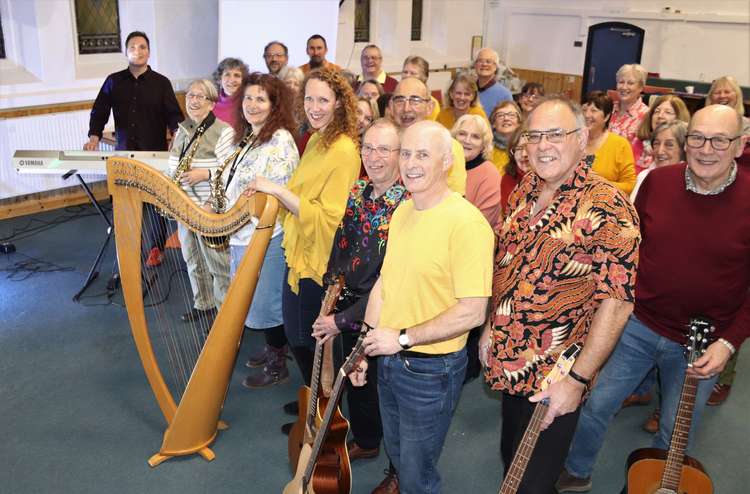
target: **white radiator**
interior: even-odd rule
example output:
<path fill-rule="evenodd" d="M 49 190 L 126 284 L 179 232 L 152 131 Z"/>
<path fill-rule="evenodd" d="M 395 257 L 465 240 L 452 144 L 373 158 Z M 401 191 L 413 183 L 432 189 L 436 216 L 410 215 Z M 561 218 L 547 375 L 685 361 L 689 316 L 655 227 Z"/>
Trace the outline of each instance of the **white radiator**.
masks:
<path fill-rule="evenodd" d="M 12 164 L 12 157 L 16 150 L 80 150 L 88 138 L 89 110 L 33 116 L 0 120 L 0 200 L 12 197 L 71 186 L 78 185 L 78 181 L 73 178 L 63 181 L 61 177 L 49 175 L 38 175 L 18 174 Z M 88 182 L 106 179 L 104 175 L 81 175 Z M 114 147 L 100 143 L 100 150 L 110 150 Z"/>

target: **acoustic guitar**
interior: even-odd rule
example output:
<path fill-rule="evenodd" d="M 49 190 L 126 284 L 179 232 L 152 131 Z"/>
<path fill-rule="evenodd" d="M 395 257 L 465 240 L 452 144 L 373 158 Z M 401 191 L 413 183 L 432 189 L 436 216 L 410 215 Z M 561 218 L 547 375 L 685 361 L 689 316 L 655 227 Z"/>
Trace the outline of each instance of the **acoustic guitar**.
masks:
<path fill-rule="evenodd" d="M 668 451 L 656 448 L 642 448 L 634 451 L 628 456 L 627 494 L 713 494 L 712 481 L 699 461 L 685 455 L 692 419 L 698 381 L 696 377 L 685 374 L 673 432 Z M 708 336 L 714 329 L 709 320 L 702 318 L 695 318 L 690 321 L 685 352 L 689 366 L 704 353 L 708 345 Z"/>
<path fill-rule="evenodd" d="M 510 467 L 507 471 L 500 488 L 499 494 L 515 494 L 523 478 L 530 459 L 539 437 L 541 424 L 548 410 L 548 399 L 537 403 L 527 428 L 517 449 Z M 553 368 L 542 382 L 540 388 L 540 392 L 546 389 L 552 384 L 561 380 L 567 375 L 581 351 L 582 347 L 580 343 L 574 343 L 563 351 Z"/>
<path fill-rule="evenodd" d="M 312 448 L 303 447 L 295 477 L 285 487 L 282 494 L 348 494 L 350 490 L 350 476 L 348 485 L 338 479 L 341 472 L 339 467 L 332 465 L 330 459 L 325 461 L 324 446 L 328 437 L 335 432 L 331 426 L 338 409 L 338 403 L 341 397 L 345 380 L 362 358 L 364 353 L 363 341 L 369 330 L 368 325 L 362 325 L 359 337 L 351 353 L 339 370 Z M 345 439 L 347 431 L 344 431 Z"/>
<path fill-rule="evenodd" d="M 290 431 L 288 442 L 288 456 L 291 469 L 297 472 L 300 464 L 305 465 L 312 454 L 314 443 L 320 434 L 323 417 L 333 391 L 333 338 L 324 343 L 316 342 L 311 383 L 310 387 L 302 386 L 298 392 L 299 412 L 298 419 Z M 326 426 L 329 430 L 326 437 L 321 437 L 321 445 L 318 454 L 320 467 L 315 472 L 316 477 L 328 479 L 320 481 L 329 488 L 322 490 L 318 494 L 335 493 L 349 493 L 351 484 L 351 468 L 346 445 L 346 439 L 349 429 L 348 421 L 343 417 L 336 403 L 331 413 L 331 418 Z M 338 276 L 333 283 L 328 286 L 319 314 L 328 315 L 332 313 L 343 288 L 344 282 L 343 276 Z"/>

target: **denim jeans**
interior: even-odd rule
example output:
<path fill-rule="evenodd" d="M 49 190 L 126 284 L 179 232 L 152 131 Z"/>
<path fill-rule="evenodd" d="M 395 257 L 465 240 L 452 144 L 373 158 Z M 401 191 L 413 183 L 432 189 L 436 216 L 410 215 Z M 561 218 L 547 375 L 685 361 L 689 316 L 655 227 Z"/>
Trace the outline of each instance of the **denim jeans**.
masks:
<path fill-rule="evenodd" d="M 431 493 L 441 493 L 441 481 L 437 466 L 454 411 L 457 405 L 466 371 L 467 357 L 465 348 L 459 351 L 435 358 L 413 358 L 397 354 L 380 357 L 378 361 L 378 393 L 385 448 L 398 474 L 400 492 L 404 494 Z"/>
<path fill-rule="evenodd" d="M 598 453 L 601 448 L 608 425 L 621 406 L 624 399 L 635 390 L 654 365 L 657 367 L 661 392 L 661 413 L 658 433 L 654 437 L 652 447 L 668 449 L 675 420 L 687 364 L 682 345 L 659 335 L 647 327 L 632 314 L 616 347 L 603 368 L 589 397 L 582 410 L 578 425 L 566 463 L 567 472 L 582 479 L 590 476 Z M 699 380 L 689 440 L 688 451 L 694 438 L 697 423 L 717 377 Z"/>

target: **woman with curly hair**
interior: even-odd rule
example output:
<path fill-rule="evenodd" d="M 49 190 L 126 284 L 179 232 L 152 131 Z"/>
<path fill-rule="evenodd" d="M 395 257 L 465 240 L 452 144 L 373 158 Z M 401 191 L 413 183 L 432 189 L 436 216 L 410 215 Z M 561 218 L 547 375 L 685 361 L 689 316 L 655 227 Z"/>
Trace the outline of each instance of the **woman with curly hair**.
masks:
<path fill-rule="evenodd" d="M 251 182 L 259 175 L 281 186 L 286 185 L 299 162 L 299 157 L 292 133 L 296 131 L 296 123 L 292 115 L 292 101 L 291 90 L 274 75 L 255 72 L 249 76 L 237 90 L 239 100 L 235 108 L 234 151 L 230 160 L 225 163 L 221 177 L 226 196 L 226 208 L 232 207 Z M 277 221 L 264 257 L 263 263 L 254 297 L 245 321 L 245 327 L 264 332 L 266 344 L 259 354 L 251 356 L 246 366 L 263 368 L 252 373 L 243 381 L 243 385 L 250 388 L 264 387 L 282 382 L 289 377 L 286 362 L 287 344 L 282 321 L 282 285 L 284 278 L 285 265 L 282 247 L 283 230 L 281 222 Z M 255 232 L 256 224 L 249 223 L 231 236 L 229 240 L 231 275 L 233 277 Z"/>
<path fill-rule="evenodd" d="M 238 94 L 237 89 L 241 86 L 244 79 L 246 79 L 249 73 L 248 67 L 241 59 L 228 57 L 221 61 L 212 75 L 219 95 L 213 111 L 216 117 L 234 127 L 237 123 L 235 110 L 236 106 L 235 104 Z"/>
<path fill-rule="evenodd" d="M 286 259 L 286 281 L 283 288 L 282 302 L 283 318 L 286 335 L 305 382 L 310 384 L 315 340 L 312 336 L 312 325 L 319 313 L 321 300 L 324 294 L 323 281 L 335 231 L 344 213 L 349 192 L 358 176 L 360 166 L 355 95 L 345 79 L 335 70 L 325 68 L 308 73 L 298 100 L 314 133 L 310 139 L 298 167 L 285 187 L 262 176 L 257 176 L 249 188 L 271 194 L 278 198 L 286 210 L 282 214 L 284 234 L 283 246 Z"/>

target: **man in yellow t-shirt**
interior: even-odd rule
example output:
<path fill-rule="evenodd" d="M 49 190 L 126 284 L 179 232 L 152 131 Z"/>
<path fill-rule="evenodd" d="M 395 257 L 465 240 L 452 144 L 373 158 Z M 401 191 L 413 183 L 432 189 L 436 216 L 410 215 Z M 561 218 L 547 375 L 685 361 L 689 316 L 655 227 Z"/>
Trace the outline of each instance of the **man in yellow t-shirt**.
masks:
<path fill-rule="evenodd" d="M 460 393 L 466 370 L 467 358 L 465 347 L 468 331 L 484 322 L 492 277 L 493 233 L 480 211 L 448 186 L 447 175 L 452 163 L 451 136 L 445 128 L 435 122 L 423 121 L 410 126 L 403 134 L 399 165 L 402 179 L 413 198 L 402 203 L 394 212 L 389 231 L 389 242 L 380 276 L 370 295 L 365 320 L 371 327 L 363 343 L 368 356 L 378 356 L 378 391 L 385 446 L 397 474 L 401 492 L 441 492 L 437 463 Z M 364 384 L 364 371 L 351 374 L 352 384 Z M 359 368 L 366 371 L 367 364 L 363 362 Z"/>
<path fill-rule="evenodd" d="M 433 110 L 434 106 L 427 87 L 424 82 L 414 77 L 408 77 L 401 80 L 397 85 L 389 104 L 393 119 L 402 131 L 416 123 L 428 119 Z M 452 144 L 452 165 L 450 165 L 447 177 L 447 185 L 449 189 L 462 195 L 466 194 L 466 172 L 463 148 L 454 138 Z"/>

